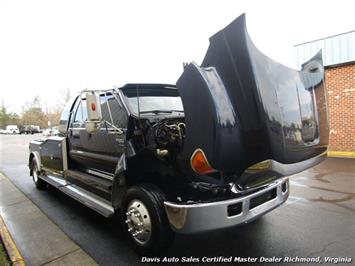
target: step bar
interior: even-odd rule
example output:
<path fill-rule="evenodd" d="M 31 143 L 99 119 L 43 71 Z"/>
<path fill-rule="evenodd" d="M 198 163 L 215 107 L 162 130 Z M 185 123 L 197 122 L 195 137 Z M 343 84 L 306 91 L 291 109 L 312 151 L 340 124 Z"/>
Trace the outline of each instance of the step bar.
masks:
<path fill-rule="evenodd" d="M 52 185 L 69 196 L 73 198 L 88 207 L 99 213 L 105 217 L 109 217 L 113 216 L 114 212 L 115 212 L 110 202 L 76 185 L 69 183 L 65 180 L 52 174 L 45 175 L 40 175 L 40 178 Z"/>

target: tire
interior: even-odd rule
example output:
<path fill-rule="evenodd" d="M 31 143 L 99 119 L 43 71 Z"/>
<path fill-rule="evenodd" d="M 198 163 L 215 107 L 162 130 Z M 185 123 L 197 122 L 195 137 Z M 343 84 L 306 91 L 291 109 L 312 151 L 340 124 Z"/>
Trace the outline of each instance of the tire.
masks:
<path fill-rule="evenodd" d="M 32 174 L 32 178 L 34 182 L 37 189 L 45 189 L 46 187 L 46 182 L 39 177 L 39 173 L 36 159 L 34 157 L 32 160 L 31 166 Z"/>
<path fill-rule="evenodd" d="M 125 217 L 125 228 L 132 243 L 134 249 L 138 254 L 151 256 L 159 253 L 168 248 L 172 244 L 175 235 L 170 227 L 163 203 L 166 198 L 165 194 L 157 187 L 151 184 L 142 184 L 128 188 L 123 204 L 123 217 Z M 142 232 L 137 236 L 133 235 L 138 232 Z M 139 214 L 139 217 L 134 216 Z"/>

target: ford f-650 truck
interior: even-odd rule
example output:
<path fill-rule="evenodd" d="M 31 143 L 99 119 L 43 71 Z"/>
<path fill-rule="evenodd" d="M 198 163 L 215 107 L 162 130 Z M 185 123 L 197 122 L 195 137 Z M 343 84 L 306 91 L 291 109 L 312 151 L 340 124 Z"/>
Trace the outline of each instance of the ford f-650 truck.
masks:
<path fill-rule="evenodd" d="M 171 244 L 175 232 L 186 234 L 209 231 L 250 222 L 269 212 L 286 201 L 290 192 L 288 176 L 314 166 L 326 156 L 328 141 L 328 121 L 323 67 L 320 53 L 304 64 L 301 71 L 292 70 L 263 55 L 252 43 L 245 28 L 245 19 L 243 15 L 211 37 L 209 47 L 201 66 L 194 63 L 185 66 L 183 73 L 175 85 L 161 84 L 130 84 L 108 90 L 84 91 L 70 102 L 62 114 L 60 122 L 61 135 L 31 142 L 29 160 L 30 173 L 37 187 L 42 188 L 50 184 L 87 206 L 107 217 L 119 212 L 124 216 L 125 225 L 134 247 L 141 254 L 154 254 Z"/>

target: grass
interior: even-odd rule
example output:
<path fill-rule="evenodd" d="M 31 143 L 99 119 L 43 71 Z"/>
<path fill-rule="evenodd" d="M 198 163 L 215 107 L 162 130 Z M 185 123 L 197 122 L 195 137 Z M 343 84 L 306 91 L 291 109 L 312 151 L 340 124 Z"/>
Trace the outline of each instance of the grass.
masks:
<path fill-rule="evenodd" d="M 10 266 L 10 263 L 6 252 L 4 248 L 3 244 L 1 240 L 1 237 L 0 240 L 0 266 Z"/>

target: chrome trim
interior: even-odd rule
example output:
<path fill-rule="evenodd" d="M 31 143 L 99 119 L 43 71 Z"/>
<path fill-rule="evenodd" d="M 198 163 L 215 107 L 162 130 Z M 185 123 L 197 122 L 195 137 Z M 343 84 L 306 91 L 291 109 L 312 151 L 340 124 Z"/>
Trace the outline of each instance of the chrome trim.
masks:
<path fill-rule="evenodd" d="M 99 197 L 94 194 L 75 185 L 71 184 L 70 185 L 59 187 L 60 190 L 69 196 L 75 199 L 90 208 L 94 210 L 102 215 L 106 217 L 110 217 L 114 214 L 114 210 L 110 202 Z"/>
<path fill-rule="evenodd" d="M 85 171 L 89 174 L 95 175 L 111 181 L 113 180 L 113 175 L 107 174 L 93 170 L 89 169 L 88 169 Z"/>
<path fill-rule="evenodd" d="M 283 176 L 289 176 L 303 171 L 316 165 L 322 161 L 326 158 L 327 152 L 325 152 L 317 156 L 303 161 L 291 164 L 283 164 L 273 160 L 270 160 L 271 164 L 271 170 L 272 170 L 278 173 Z"/>
<path fill-rule="evenodd" d="M 268 186 L 254 193 L 241 197 L 233 199 L 208 203 L 181 204 L 165 201 L 164 203 L 166 212 L 172 229 L 177 232 L 187 234 L 208 231 L 233 226 L 240 224 L 247 223 L 263 215 L 284 203 L 287 199 L 289 195 L 289 180 L 287 176 L 272 183 Z M 270 200 L 252 209 L 249 208 L 250 204 L 250 200 L 263 194 L 276 188 L 277 192 L 276 198 Z M 242 202 L 242 211 L 240 214 L 233 216 L 228 216 L 228 206 Z M 286 191 L 282 192 L 282 184 L 286 183 Z"/>
<path fill-rule="evenodd" d="M 246 174 L 250 174 L 272 170 L 273 172 L 277 173 L 281 176 L 289 176 L 303 171 L 316 165 L 325 159 L 327 154 L 327 150 L 321 154 L 309 159 L 295 163 L 289 164 L 283 164 L 271 159 L 262 161 L 253 165 L 249 167 L 243 172 L 242 176 Z"/>
<path fill-rule="evenodd" d="M 40 178 L 44 180 L 48 183 L 57 188 L 68 185 L 68 182 L 61 177 L 57 176 L 55 176 L 56 174 L 51 173 L 49 174 L 43 174 L 39 176 Z"/>
<path fill-rule="evenodd" d="M 32 143 L 33 144 L 40 145 L 44 142 L 42 141 L 37 140 L 33 140 L 29 143 L 31 144 Z"/>
<path fill-rule="evenodd" d="M 61 191 L 88 207 L 106 217 L 112 216 L 115 212 L 110 202 L 96 195 L 95 194 L 68 182 L 62 178 L 51 175 L 40 175 L 39 177 L 57 188 Z"/>
<path fill-rule="evenodd" d="M 139 245 L 145 245 L 150 240 L 152 232 L 152 224 L 149 212 L 147 208 L 144 203 L 137 199 L 133 199 L 128 205 L 125 224 L 126 222 L 128 229 L 128 231 L 132 236 L 135 242 Z"/>
<path fill-rule="evenodd" d="M 33 167 L 32 172 L 33 180 L 36 184 L 38 181 L 39 177 L 39 173 L 37 164 L 36 163 Z"/>
<path fill-rule="evenodd" d="M 46 138 L 45 137 L 45 141 L 50 140 L 58 141 L 62 141 L 66 139 L 65 137 L 55 136 L 50 136 Z M 43 141 L 42 145 L 44 143 Z"/>

